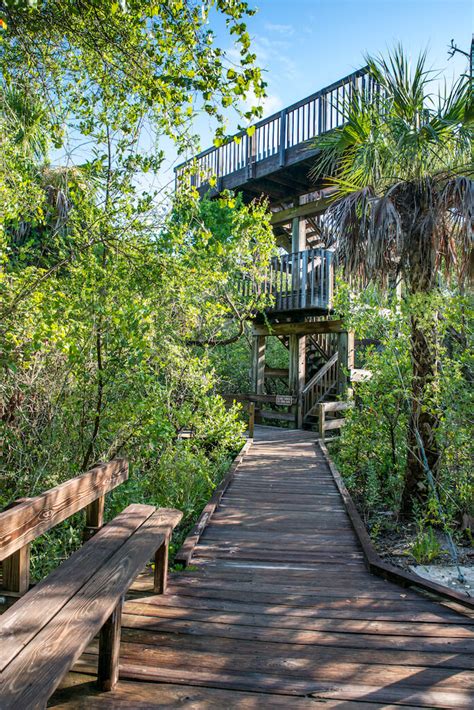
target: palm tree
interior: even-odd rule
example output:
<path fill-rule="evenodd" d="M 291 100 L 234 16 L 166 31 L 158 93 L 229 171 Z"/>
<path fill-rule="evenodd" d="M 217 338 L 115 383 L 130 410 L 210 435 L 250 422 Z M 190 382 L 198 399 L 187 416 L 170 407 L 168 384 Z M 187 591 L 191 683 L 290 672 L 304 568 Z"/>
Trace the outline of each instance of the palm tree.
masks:
<path fill-rule="evenodd" d="M 426 68 L 426 56 L 422 53 L 412 71 L 402 48 L 398 47 L 386 58 L 368 59 L 368 70 L 378 86 L 376 97 L 364 91 L 355 92 L 346 107 L 346 124 L 316 140 L 320 152 L 312 173 L 318 177 L 331 175 L 327 182 L 337 187 L 336 197 L 325 218 L 328 240 L 333 243 L 345 276 L 363 282 L 373 281 L 385 285 L 394 277 L 403 280 L 407 297 L 421 300 L 438 288 L 439 278 L 455 278 L 462 284 L 468 273 L 472 250 L 472 231 L 474 211 L 474 192 L 472 154 L 472 96 L 468 77 L 463 77 L 449 90 L 445 89 L 435 97 L 430 91 L 439 78 Z M 436 376 L 436 317 L 421 319 L 416 309 L 411 316 L 411 358 L 412 362 L 411 409 L 408 433 L 408 459 L 400 513 L 405 518 L 412 516 L 415 501 L 425 501 L 427 493 L 427 475 L 436 473 L 440 455 L 436 439 L 438 416 L 436 409 L 428 405 L 428 394 Z"/>

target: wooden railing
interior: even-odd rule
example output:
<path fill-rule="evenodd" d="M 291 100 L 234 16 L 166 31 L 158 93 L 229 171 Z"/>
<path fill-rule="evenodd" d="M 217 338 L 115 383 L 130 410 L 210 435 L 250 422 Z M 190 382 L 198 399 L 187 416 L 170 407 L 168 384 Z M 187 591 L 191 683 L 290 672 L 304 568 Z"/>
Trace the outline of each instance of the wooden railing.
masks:
<path fill-rule="evenodd" d="M 86 509 L 86 526 L 83 539 L 88 540 L 103 524 L 105 495 L 128 479 L 128 462 L 123 459 L 116 459 L 108 463 L 100 464 L 89 471 L 73 479 L 67 481 L 33 498 L 24 498 L 16 501 L 0 514 L 0 557 L 3 574 L 0 595 L 17 596 L 24 594 L 29 589 L 30 569 L 30 543 L 38 537 L 81 510 Z"/>
<path fill-rule="evenodd" d="M 367 68 L 363 68 L 325 88 L 255 124 L 253 134 L 249 135 L 247 131 L 242 131 L 231 138 L 221 146 L 207 149 L 191 160 L 186 161 L 175 168 L 177 185 L 181 179 L 190 180 L 191 184 L 198 188 L 208 183 L 211 177 L 219 179 L 245 168 L 247 178 L 253 177 L 256 163 L 278 155 L 278 167 L 283 167 L 286 163 L 286 151 L 344 124 L 347 105 L 355 91 L 362 92 L 370 99 L 378 93 L 378 87 L 374 80 L 368 73 Z"/>
<path fill-rule="evenodd" d="M 337 351 L 326 363 L 308 382 L 302 390 L 302 399 L 303 417 L 313 414 L 319 404 L 330 392 L 336 388 L 338 380 L 338 363 L 339 355 Z"/>
<path fill-rule="evenodd" d="M 324 310 L 331 308 L 333 295 L 333 252 L 320 248 L 286 254 L 272 259 L 266 276 L 262 282 L 258 282 L 249 277 L 243 277 L 240 283 L 241 294 L 245 296 L 254 295 L 268 295 L 272 297 L 272 302 L 266 310 L 271 311 L 284 311 L 311 308 L 318 308 Z"/>
<path fill-rule="evenodd" d="M 353 402 L 344 402 L 341 401 L 337 402 L 330 402 L 320 403 L 318 407 L 319 417 L 318 415 L 319 423 L 319 435 L 321 440 L 324 441 L 326 432 L 329 431 L 339 430 L 345 425 L 345 419 L 340 417 L 338 418 L 326 419 L 326 414 L 344 411 L 353 408 L 354 404 Z"/>

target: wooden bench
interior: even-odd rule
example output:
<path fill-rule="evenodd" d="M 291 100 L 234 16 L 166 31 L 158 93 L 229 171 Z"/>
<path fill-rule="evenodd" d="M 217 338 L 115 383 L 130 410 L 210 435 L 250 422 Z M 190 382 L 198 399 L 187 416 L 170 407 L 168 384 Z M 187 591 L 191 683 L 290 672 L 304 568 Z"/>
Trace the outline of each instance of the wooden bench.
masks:
<path fill-rule="evenodd" d="M 86 515 L 86 527 L 84 531 L 84 539 L 91 537 L 103 524 L 105 495 L 128 478 L 128 462 L 124 459 L 116 459 L 110 462 L 98 465 L 87 472 L 63 483 L 33 498 L 21 499 L 11 504 L 8 509 L 0 513 L 0 559 L 2 563 L 3 582 L 0 594 L 7 598 L 14 599 L 28 591 L 30 580 L 30 543 L 38 537 L 80 510 L 85 509 Z"/>
<path fill-rule="evenodd" d="M 183 516 L 179 511 L 137 504 L 129 506 L 111 522 L 104 526 L 72 556 L 20 599 L 0 617 L 0 705 L 3 710 L 26 710 L 43 708 L 63 677 L 78 659 L 94 636 L 100 631 L 99 648 L 98 681 L 102 690 L 112 690 L 118 681 L 121 607 L 124 596 L 131 583 L 151 557 L 155 555 L 155 591 L 160 594 L 166 590 L 168 544 L 173 529 Z"/>

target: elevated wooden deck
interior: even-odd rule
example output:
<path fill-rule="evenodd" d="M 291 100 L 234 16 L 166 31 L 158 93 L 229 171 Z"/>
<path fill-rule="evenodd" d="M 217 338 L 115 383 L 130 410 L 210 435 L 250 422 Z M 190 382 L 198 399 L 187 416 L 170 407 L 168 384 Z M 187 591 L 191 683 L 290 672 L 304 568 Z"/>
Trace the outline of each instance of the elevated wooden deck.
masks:
<path fill-rule="evenodd" d="M 467 708 L 474 707 L 474 621 L 467 610 L 463 613 L 371 575 L 364 565 L 362 552 L 330 470 L 320 452 L 316 452 L 312 433 L 257 427 L 256 438 L 194 551 L 191 566 L 185 571 L 171 574 L 168 591 L 164 597 L 151 594 L 151 579 L 145 573 L 134 586 L 124 607 L 120 681 L 116 691 L 97 695 L 91 675 L 97 663 L 97 647 L 92 645 L 49 703 L 54 708 L 242 708 L 327 708 L 367 709 L 400 707 Z"/>
<path fill-rule="evenodd" d="M 263 193 L 273 200 L 287 199 L 289 195 L 302 195 L 317 187 L 308 174 L 318 153 L 313 144 L 314 138 L 344 123 L 347 103 L 355 90 L 366 93 L 368 97 L 374 97 L 379 89 L 367 72 L 367 68 L 363 68 L 272 115 L 256 123 L 251 134 L 243 130 L 222 145 L 204 150 L 192 159 L 177 166 L 175 170 L 177 188 L 181 180 L 189 181 L 203 194 L 210 190 L 210 178 L 215 178 L 216 184 L 210 193 L 218 193 L 225 189 L 241 191 L 248 200 Z"/>

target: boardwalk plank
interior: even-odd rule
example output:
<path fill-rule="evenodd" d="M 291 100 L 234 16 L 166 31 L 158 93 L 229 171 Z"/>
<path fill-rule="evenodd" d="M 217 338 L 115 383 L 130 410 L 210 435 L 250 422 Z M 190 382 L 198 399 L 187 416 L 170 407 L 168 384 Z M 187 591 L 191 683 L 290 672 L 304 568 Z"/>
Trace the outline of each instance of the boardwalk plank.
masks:
<path fill-rule="evenodd" d="M 362 552 L 325 459 L 314 447 L 312 433 L 256 427 L 256 440 L 244 459 L 195 548 L 189 569 L 170 574 L 167 595 L 153 595 L 151 574 L 145 573 L 135 583 L 124 608 L 121 682 L 111 701 L 84 689 L 84 708 L 165 707 L 184 704 L 188 708 L 341 708 L 367 710 L 403 708 L 474 708 L 474 617 L 469 612 L 463 613 L 370 574 L 363 563 Z M 75 670 L 92 672 L 97 662 L 97 644 L 90 646 Z M 64 693 L 64 709 L 83 676 L 72 673 Z"/>

